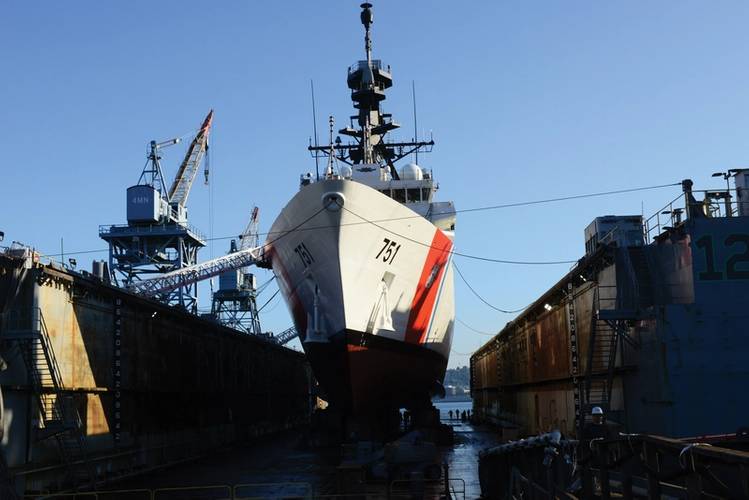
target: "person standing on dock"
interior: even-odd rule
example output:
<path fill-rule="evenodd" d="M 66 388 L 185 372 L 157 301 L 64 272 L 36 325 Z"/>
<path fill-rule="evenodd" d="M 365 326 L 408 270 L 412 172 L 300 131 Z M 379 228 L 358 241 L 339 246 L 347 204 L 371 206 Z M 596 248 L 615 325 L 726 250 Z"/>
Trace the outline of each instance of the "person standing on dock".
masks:
<path fill-rule="evenodd" d="M 604 420 L 604 413 L 601 407 L 596 406 L 592 408 L 591 412 L 592 422 L 586 424 L 583 430 L 583 440 L 589 442 L 594 439 L 608 439 L 610 435 L 609 429 Z"/>
<path fill-rule="evenodd" d="M 591 474 L 590 467 L 600 468 L 602 462 L 608 461 L 606 456 L 601 456 L 594 452 L 592 444 L 593 440 L 605 440 L 611 438 L 611 433 L 604 419 L 604 413 L 601 407 L 596 406 L 591 409 L 591 417 L 592 421 L 586 424 L 583 429 L 581 442 L 584 452 L 588 454 L 582 472 L 583 491 L 601 491 L 601 485 L 600 478 L 596 475 Z"/>

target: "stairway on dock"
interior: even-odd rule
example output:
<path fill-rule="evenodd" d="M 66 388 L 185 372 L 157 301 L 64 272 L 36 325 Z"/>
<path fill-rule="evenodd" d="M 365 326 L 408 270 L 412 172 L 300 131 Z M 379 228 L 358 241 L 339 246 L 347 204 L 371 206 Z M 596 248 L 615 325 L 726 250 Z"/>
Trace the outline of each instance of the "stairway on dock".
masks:
<path fill-rule="evenodd" d="M 55 439 L 62 460 L 68 471 L 67 479 L 70 486 L 78 490 L 97 487 L 96 473 L 87 453 L 84 426 L 72 396 L 65 390 L 59 366 L 53 350 L 47 327 L 40 308 L 24 313 L 13 311 L 4 314 L 2 320 L 2 341 L 14 343 L 19 351 L 26 370 L 29 386 L 36 401 L 40 424 L 37 433 L 37 440 Z"/>

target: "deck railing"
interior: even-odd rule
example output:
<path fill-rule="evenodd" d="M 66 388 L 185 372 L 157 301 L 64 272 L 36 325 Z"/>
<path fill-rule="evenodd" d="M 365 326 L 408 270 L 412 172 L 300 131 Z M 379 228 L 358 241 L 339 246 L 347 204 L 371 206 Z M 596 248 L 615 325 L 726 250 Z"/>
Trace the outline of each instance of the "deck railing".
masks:
<path fill-rule="evenodd" d="M 749 207 L 743 206 L 747 202 L 741 202 L 736 189 L 726 189 L 722 190 L 694 190 L 690 192 L 695 198 L 701 194 L 703 200 L 695 200 L 690 207 L 688 193 L 682 193 L 644 221 L 644 234 L 646 243 L 651 243 L 658 236 L 668 229 L 677 227 L 693 216 L 692 211 L 697 210 L 703 215 L 710 218 L 734 217 L 749 211 Z"/>

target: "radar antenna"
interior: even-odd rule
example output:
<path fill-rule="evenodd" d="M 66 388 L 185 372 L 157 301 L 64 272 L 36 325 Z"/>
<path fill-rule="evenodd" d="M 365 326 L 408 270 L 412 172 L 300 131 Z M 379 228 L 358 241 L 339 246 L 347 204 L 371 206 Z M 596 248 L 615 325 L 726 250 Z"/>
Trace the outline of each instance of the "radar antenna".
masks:
<path fill-rule="evenodd" d="M 334 117 L 331 115 L 329 118 L 329 141 L 328 162 L 326 170 L 326 178 L 332 178 L 334 171 L 334 163 L 336 156 L 334 150 L 333 133 L 335 121 Z"/>
<path fill-rule="evenodd" d="M 361 21 L 365 28 L 365 50 L 368 63 L 371 63 L 371 48 L 370 27 L 373 22 L 373 14 L 371 10 L 372 4 L 366 2 L 361 4 L 362 11 L 360 15 Z"/>
<path fill-rule="evenodd" d="M 307 148 L 316 160 L 320 153 L 352 166 L 359 172 L 372 171 L 372 165 L 378 165 L 394 180 L 400 179 L 394 163 L 404 157 L 418 151 L 430 152 L 434 144 L 434 140 L 420 141 L 415 137 L 411 142 L 389 142 L 384 139 L 387 133 L 401 126 L 392 120 L 392 114 L 382 112 L 381 103 L 386 98 L 385 90 L 392 86 L 392 77 L 390 67 L 383 65 L 381 60 L 372 58 L 371 26 L 373 22 L 372 3 L 362 3 L 360 17 L 365 30 L 365 60 L 360 60 L 349 68 L 347 81 L 354 107 L 358 111 L 357 115 L 351 117 L 351 126 L 338 130 L 339 134 L 352 138 L 355 142 L 343 145 L 338 139 L 333 146 L 315 144 Z"/>

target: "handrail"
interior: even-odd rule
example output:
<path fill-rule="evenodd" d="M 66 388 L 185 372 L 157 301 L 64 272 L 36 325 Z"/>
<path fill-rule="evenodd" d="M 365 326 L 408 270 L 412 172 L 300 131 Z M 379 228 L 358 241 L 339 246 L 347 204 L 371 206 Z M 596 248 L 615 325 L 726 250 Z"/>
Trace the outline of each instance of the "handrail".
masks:
<path fill-rule="evenodd" d="M 644 221 L 643 230 L 646 243 L 650 243 L 668 227 L 674 227 L 679 225 L 690 218 L 690 208 L 700 207 L 704 215 L 711 218 L 732 217 L 741 214 L 742 203 L 739 197 L 739 190 L 735 188 L 723 188 L 725 189 L 701 190 L 692 190 L 687 193 L 682 193 Z M 698 200 L 690 206 L 688 193 L 694 194 L 703 193 L 703 200 Z"/>
<path fill-rule="evenodd" d="M 644 221 L 643 229 L 644 228 L 645 243 L 650 243 L 654 238 L 651 233 L 655 233 L 655 237 L 663 231 L 661 230 L 665 227 L 661 220 L 661 216 L 668 212 L 670 224 L 674 224 L 675 216 L 674 205 L 676 203 L 680 200 L 684 200 L 683 205 L 684 208 L 678 207 L 683 211 L 687 204 L 686 193 L 680 193 L 679 195 Z M 686 218 L 686 213 L 684 215 Z"/>
<path fill-rule="evenodd" d="M 359 70 L 367 67 L 368 65 L 366 60 L 361 60 L 349 66 L 348 71 L 349 74 L 353 73 Z M 373 59 L 369 65 L 372 70 L 382 70 L 383 68 L 382 64 L 382 60 L 378 59 Z"/>
<path fill-rule="evenodd" d="M 63 465 L 72 469 L 81 460 L 93 487 L 96 482 L 96 473 L 91 468 L 87 456 L 83 422 L 71 396 L 65 393 L 65 388 L 60 367 L 55 355 L 48 328 L 41 309 L 37 307 L 23 312 L 9 311 L 16 320 L 15 330 L 4 327 L 4 331 L 21 333 L 21 337 L 14 337 L 20 343 L 21 353 L 31 385 L 32 393 L 35 396 L 42 425 L 48 432 L 47 438 L 55 438 L 60 449 Z M 77 441 L 79 455 L 75 456 L 70 448 L 64 444 L 64 435 Z M 43 360 L 39 355 L 40 348 Z"/>
<path fill-rule="evenodd" d="M 749 465 L 749 452 L 722 447 L 720 442 L 695 443 L 693 439 L 676 439 L 653 435 L 637 434 L 620 434 L 616 437 L 587 439 L 573 443 L 578 460 L 572 460 L 573 455 L 540 444 L 536 446 L 527 445 L 536 437 L 519 442 L 499 459 L 486 452 L 480 454 L 481 466 L 487 471 L 486 479 L 482 479 L 482 493 L 488 497 L 501 496 L 506 492 L 518 494 L 544 491 L 549 494 L 572 490 L 577 498 L 593 498 L 593 475 L 597 476 L 602 498 L 610 498 L 614 489 L 625 498 L 633 498 L 633 483 L 648 491 L 649 498 L 660 498 L 661 493 L 687 494 L 689 498 L 746 497 L 749 493 L 749 482 L 745 476 Z"/>
<path fill-rule="evenodd" d="M 192 234 L 198 239 L 202 241 L 206 241 L 206 236 L 192 224 L 184 222 L 177 222 L 173 221 L 168 224 L 152 224 L 132 226 L 128 224 L 111 224 L 99 226 L 99 235 L 108 235 L 116 233 L 120 233 L 127 234 L 131 232 L 142 232 L 146 230 L 151 233 L 166 233 L 172 230 L 174 225 L 178 226 Z M 132 229 L 132 231 L 126 231 L 126 229 Z"/>

